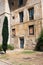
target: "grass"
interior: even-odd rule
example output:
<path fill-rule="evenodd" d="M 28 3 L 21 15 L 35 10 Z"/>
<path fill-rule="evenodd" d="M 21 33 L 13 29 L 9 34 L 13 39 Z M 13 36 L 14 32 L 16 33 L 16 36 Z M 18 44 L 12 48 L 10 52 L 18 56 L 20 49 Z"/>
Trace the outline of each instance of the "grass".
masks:
<path fill-rule="evenodd" d="M 26 50 L 28 51 L 23 51 L 22 54 L 31 54 L 36 52 L 34 51 L 30 51 Z"/>

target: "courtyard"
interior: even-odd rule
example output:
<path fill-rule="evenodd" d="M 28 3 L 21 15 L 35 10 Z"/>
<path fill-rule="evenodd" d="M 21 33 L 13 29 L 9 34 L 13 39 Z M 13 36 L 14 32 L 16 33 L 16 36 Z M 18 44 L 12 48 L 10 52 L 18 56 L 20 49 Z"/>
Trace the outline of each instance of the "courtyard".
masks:
<path fill-rule="evenodd" d="M 30 50 L 25 50 L 21 49 L 23 50 L 19 49 L 21 50 L 17 49 L 12 51 L 7 51 L 7 53 L 5 54 L 0 54 L 0 62 L 3 62 L 7 64 L 3 64 L 1 65 L 7 65 L 8 64 L 9 65 L 43 65 L 43 52 L 39 52 Z"/>

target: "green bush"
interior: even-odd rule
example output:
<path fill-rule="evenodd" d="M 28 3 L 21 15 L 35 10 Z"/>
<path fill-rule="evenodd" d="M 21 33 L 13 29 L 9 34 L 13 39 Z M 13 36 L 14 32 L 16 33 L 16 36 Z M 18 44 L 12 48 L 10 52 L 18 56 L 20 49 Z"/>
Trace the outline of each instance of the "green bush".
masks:
<path fill-rule="evenodd" d="M 8 20 L 7 16 L 5 16 L 3 24 L 2 33 L 2 39 L 3 37 L 2 43 L 2 47 L 4 52 L 6 53 L 7 48 L 7 44 L 9 35 L 8 24 Z"/>
<path fill-rule="evenodd" d="M 8 43 L 7 49 L 10 50 L 14 50 L 14 46 L 9 44 Z"/>
<path fill-rule="evenodd" d="M 14 50 L 14 46 L 9 44 L 7 46 L 7 50 Z M 0 51 L 4 50 L 2 48 L 2 44 L 0 44 Z"/>
<path fill-rule="evenodd" d="M 37 45 L 36 46 L 36 50 L 39 51 L 43 51 L 43 28 L 38 39 Z"/>
<path fill-rule="evenodd" d="M 2 51 L 2 44 L 0 44 L 0 51 Z"/>

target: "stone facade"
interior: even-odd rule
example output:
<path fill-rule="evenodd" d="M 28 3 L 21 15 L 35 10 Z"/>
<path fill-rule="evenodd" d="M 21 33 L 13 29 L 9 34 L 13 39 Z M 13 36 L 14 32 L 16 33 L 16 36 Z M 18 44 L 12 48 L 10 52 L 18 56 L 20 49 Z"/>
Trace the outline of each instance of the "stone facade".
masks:
<path fill-rule="evenodd" d="M 18 0 L 3 0 L 5 1 L 1 0 L 0 1 L 4 1 L 2 2 L 3 4 L 4 5 L 0 6 L 1 7 L 0 10 L 3 14 L 4 11 L 4 14 L 2 15 L 4 18 L 5 14 L 8 18 L 9 24 L 9 44 L 10 42 L 13 46 L 14 45 L 15 48 L 21 48 L 22 44 L 21 43 L 21 40 L 23 40 L 25 41 L 22 41 L 23 44 L 24 42 L 23 46 L 24 44 L 23 48 L 26 49 L 34 49 L 36 45 L 38 36 L 40 35 L 41 30 L 43 26 L 43 0 L 23 0 L 23 2 L 22 6 L 18 6 Z M 29 11 L 28 10 L 32 8 L 34 8 L 34 19 L 32 20 L 29 19 Z M 29 31 L 29 26 L 30 26 L 33 25 L 34 27 L 34 35 L 30 35 L 29 33 L 30 29 Z M 20 19 L 19 13 L 22 12 L 23 12 L 23 21 L 21 24 Z M 2 12 L 1 10 L 2 7 Z M 1 29 L 2 31 L 2 26 Z M 0 34 L 1 36 L 1 32 Z M 0 12 L 0 14 L 1 14 L 1 13 Z M 1 17 L 1 16 L 0 15 L 0 17 Z M 2 23 L 3 23 L 3 22 L 2 21 Z M 0 38 L 1 38 L 1 37 L 0 36 Z M 23 39 L 23 38 L 24 38 L 25 39 Z"/>
<path fill-rule="evenodd" d="M 37 42 L 37 39 L 41 31 L 42 27 L 42 5 L 41 0 L 23 0 L 23 5 L 20 7 L 18 7 L 18 0 L 14 1 L 14 7 L 15 8 L 11 7 L 11 14 L 13 18 L 14 15 L 14 19 L 12 18 L 11 21 L 12 19 L 11 26 L 11 33 L 13 28 L 14 29 L 15 29 L 16 34 L 15 35 L 15 36 L 11 38 L 12 45 L 13 43 L 15 47 L 16 48 L 21 48 L 20 45 L 20 38 L 22 38 L 23 36 L 24 40 L 24 49 L 34 49 Z M 34 8 L 34 19 L 33 20 L 29 20 L 29 14 L 28 9 L 32 8 L 33 6 Z M 29 35 L 29 27 L 30 25 L 34 25 L 34 35 Z M 24 14 L 23 18 L 23 22 L 21 23 L 20 21 L 19 12 L 22 12 L 22 10 Z M 12 32 L 11 35 L 12 37 Z"/>

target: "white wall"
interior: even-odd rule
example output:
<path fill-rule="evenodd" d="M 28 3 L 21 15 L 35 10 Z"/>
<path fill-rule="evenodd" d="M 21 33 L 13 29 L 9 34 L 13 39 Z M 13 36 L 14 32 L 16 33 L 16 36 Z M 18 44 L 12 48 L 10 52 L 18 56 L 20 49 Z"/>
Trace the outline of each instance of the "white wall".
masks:
<path fill-rule="evenodd" d="M 5 10 L 5 0 L 0 0 L 0 14 L 3 14 Z"/>

